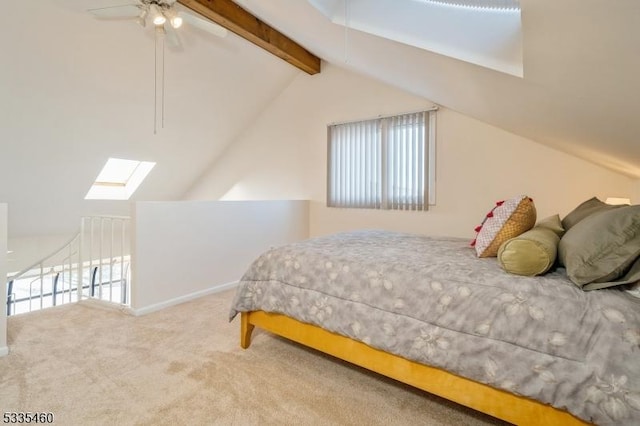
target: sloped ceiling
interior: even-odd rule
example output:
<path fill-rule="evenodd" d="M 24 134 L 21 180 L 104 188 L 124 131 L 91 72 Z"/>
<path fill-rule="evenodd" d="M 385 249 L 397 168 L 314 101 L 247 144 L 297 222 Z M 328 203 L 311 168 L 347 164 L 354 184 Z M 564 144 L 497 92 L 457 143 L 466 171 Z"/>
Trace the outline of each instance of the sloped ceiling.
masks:
<path fill-rule="evenodd" d="M 301 71 L 232 34 L 223 40 L 187 27 L 182 32 L 183 51 L 168 51 L 165 58 L 165 126 L 153 135 L 154 51 L 153 33 L 129 21 L 98 21 L 84 11 L 88 8 L 122 4 L 123 0 L 16 0 L 4 3 L 0 21 L 0 49 L 5 57 L 0 72 L 0 201 L 10 203 L 10 237 L 74 232 L 81 214 L 127 213 L 128 203 L 84 201 L 83 197 L 108 156 L 153 161 L 159 163 L 133 199 L 154 200 L 178 199 L 236 137 Z M 634 117 L 639 110 L 640 76 L 640 3 L 635 0 L 522 0 L 524 79 L 353 30 L 349 34 L 346 50 L 344 28 L 332 23 L 305 0 L 237 0 L 239 4 L 325 60 L 388 83 L 488 123 L 635 177 L 640 177 L 640 121 Z"/>
<path fill-rule="evenodd" d="M 634 117 L 640 109 L 640 56 L 638 52 L 640 36 L 640 2 L 633 0 L 610 2 L 598 0 L 521 0 L 522 12 L 524 78 L 515 77 L 423 50 L 353 30 L 349 31 L 346 44 L 344 28 L 332 23 L 306 1 L 278 0 L 237 0 L 240 4 L 326 60 L 378 79 L 485 122 L 634 177 L 640 177 L 640 121 Z"/>
<path fill-rule="evenodd" d="M 177 200 L 209 166 L 219 154 L 300 71 L 233 34 L 220 38 L 186 26 L 181 29 L 182 50 L 167 50 L 165 54 L 165 121 L 154 136 L 154 40 L 152 28 L 143 29 L 132 21 L 103 21 L 94 19 L 85 9 L 127 3 L 120 0 L 17 0 L 4 3 L 0 21 L 0 50 L 4 53 L 0 71 L 0 202 L 9 202 L 9 237 L 76 232 L 79 226 L 79 217 L 84 214 L 129 214 L 129 202 L 87 201 L 83 199 L 108 157 L 154 161 L 158 164 L 132 198 L 138 200 Z"/>
<path fill-rule="evenodd" d="M 333 23 L 375 35 L 516 76 L 522 77 L 522 34 L 519 4 L 516 0 L 511 7 L 505 2 L 486 0 L 472 0 L 467 2 L 474 5 L 495 4 L 502 6 L 494 8 L 468 7 L 459 5 L 461 0 L 377 0 L 373 2 L 369 0 L 307 0 Z"/>

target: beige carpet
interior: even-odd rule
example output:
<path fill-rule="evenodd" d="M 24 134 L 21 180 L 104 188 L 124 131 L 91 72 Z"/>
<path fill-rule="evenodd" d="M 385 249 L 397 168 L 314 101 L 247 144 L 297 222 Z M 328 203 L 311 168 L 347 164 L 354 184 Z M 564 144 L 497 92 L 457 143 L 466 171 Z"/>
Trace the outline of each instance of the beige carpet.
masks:
<path fill-rule="evenodd" d="M 245 351 L 239 347 L 239 319 L 228 324 L 227 317 L 233 291 L 209 296 L 142 317 L 136 317 L 88 304 L 68 305 L 30 314 L 14 316 L 8 319 L 10 355 L 0 359 L 0 408 L 4 411 L 54 412 L 56 424 L 65 425 L 177 425 L 268 425 L 272 424 L 337 425 L 468 425 L 501 424 L 496 420 L 263 332 L 255 330 L 252 347 Z"/>

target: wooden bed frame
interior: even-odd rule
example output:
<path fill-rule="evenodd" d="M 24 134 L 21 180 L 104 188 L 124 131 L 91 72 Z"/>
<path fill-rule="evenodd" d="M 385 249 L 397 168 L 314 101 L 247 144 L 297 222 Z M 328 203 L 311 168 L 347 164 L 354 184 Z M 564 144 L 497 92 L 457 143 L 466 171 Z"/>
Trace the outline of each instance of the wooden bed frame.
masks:
<path fill-rule="evenodd" d="M 301 322 L 284 315 L 269 313 L 263 311 L 241 312 L 241 347 L 247 349 L 251 342 L 251 334 L 255 326 L 267 331 L 407 384 L 495 417 L 517 425 L 585 425 L 589 424 L 566 412 L 528 398 L 509 393 L 453 374 L 441 369 L 427 366 L 371 347 L 365 344 L 325 330 L 319 327 Z"/>

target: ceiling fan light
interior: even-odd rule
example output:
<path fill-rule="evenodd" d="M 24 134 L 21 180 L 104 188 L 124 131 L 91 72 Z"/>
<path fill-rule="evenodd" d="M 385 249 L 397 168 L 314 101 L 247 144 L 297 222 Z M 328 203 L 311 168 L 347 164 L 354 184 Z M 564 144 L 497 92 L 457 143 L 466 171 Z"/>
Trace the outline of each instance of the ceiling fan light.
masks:
<path fill-rule="evenodd" d="M 181 27 L 183 23 L 183 19 L 181 17 L 177 16 L 170 18 L 170 22 L 172 26 L 172 27 L 176 29 Z"/>
<path fill-rule="evenodd" d="M 169 21 L 171 25 L 174 29 L 181 27 L 183 23 L 183 19 L 178 14 L 175 9 L 171 9 L 164 10 L 164 14 Z"/>
<path fill-rule="evenodd" d="M 154 25 L 159 26 L 159 25 L 163 25 L 166 22 L 166 18 L 162 15 L 161 14 L 159 15 L 154 17 L 153 20 Z"/>
<path fill-rule="evenodd" d="M 162 25 L 166 22 L 166 18 L 155 4 L 153 4 L 149 7 L 149 11 L 151 14 L 153 23 L 157 26 Z"/>

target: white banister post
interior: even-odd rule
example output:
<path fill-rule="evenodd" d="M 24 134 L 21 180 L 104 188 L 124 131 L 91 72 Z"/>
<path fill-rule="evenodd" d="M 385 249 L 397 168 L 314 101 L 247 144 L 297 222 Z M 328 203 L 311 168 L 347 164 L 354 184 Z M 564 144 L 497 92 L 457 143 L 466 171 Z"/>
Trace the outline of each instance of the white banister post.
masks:
<path fill-rule="evenodd" d="M 114 218 L 111 218 L 109 222 L 110 224 L 110 235 L 109 258 L 109 302 L 113 302 L 113 264 L 114 256 L 113 258 L 114 235 Z"/>
<path fill-rule="evenodd" d="M 98 256 L 99 254 L 99 277 L 100 281 L 99 286 L 99 299 L 102 300 L 103 291 L 102 287 L 103 281 L 103 254 L 104 232 L 104 224 L 105 220 L 104 216 L 99 218 L 100 224 L 99 249 Z"/>
<path fill-rule="evenodd" d="M 77 299 L 78 303 L 82 298 L 83 280 L 83 253 L 84 239 L 85 223 L 85 219 L 83 216 L 81 219 L 79 239 L 78 246 L 78 262 L 77 293 Z M 71 292 L 71 286 L 70 289 Z"/>
<path fill-rule="evenodd" d="M 121 222 L 121 233 L 120 256 L 120 303 L 124 303 L 129 300 L 126 296 L 126 293 L 128 286 L 125 287 L 124 282 L 125 284 L 124 269 L 124 254 L 125 248 L 124 244 L 125 234 L 125 221 L 124 218 Z"/>

